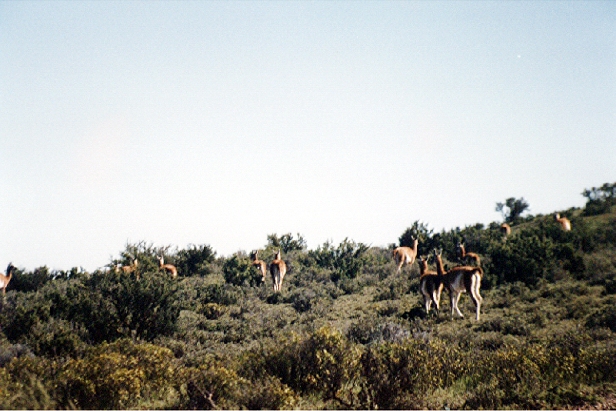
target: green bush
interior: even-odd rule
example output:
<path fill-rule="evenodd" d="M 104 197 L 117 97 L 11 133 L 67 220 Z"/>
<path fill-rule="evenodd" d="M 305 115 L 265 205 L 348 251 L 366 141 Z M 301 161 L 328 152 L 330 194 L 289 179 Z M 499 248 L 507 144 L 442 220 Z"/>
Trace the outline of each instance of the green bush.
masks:
<path fill-rule="evenodd" d="M 422 399 L 424 394 L 438 388 L 448 387 L 467 373 L 469 365 L 456 346 L 437 340 L 428 341 L 408 340 L 401 343 L 386 343 L 368 346 L 361 357 L 361 376 L 360 407 L 368 409 L 410 409 L 423 408 Z"/>
<path fill-rule="evenodd" d="M 290 388 L 281 383 L 278 379 L 271 376 L 265 376 L 256 381 L 251 381 L 241 376 L 232 369 L 215 360 L 209 359 L 202 365 L 196 368 L 187 368 L 182 370 L 179 379 L 181 383 L 179 409 L 207 410 L 212 409 L 294 409 L 299 399 Z"/>
<path fill-rule="evenodd" d="M 175 264 L 177 269 L 182 276 L 202 276 L 212 273 L 211 264 L 215 261 L 216 253 L 209 245 L 192 245 L 185 249 L 177 252 Z"/>
<path fill-rule="evenodd" d="M 331 242 L 327 242 L 320 246 L 315 250 L 308 251 L 309 253 L 319 267 L 329 269 L 332 271 L 331 277 L 332 281 L 337 282 L 344 278 L 352 279 L 356 277 L 366 262 L 365 252 L 370 248 L 364 244 L 345 239 L 340 243 L 338 247 L 334 247 Z"/>
<path fill-rule="evenodd" d="M 589 316 L 586 322 L 586 326 L 591 328 L 600 327 L 604 327 L 608 328 L 614 332 L 616 332 L 616 306 L 612 304 L 604 308 L 595 312 Z"/>
<path fill-rule="evenodd" d="M 585 189 L 581 194 L 588 199 L 584 210 L 584 215 L 591 216 L 607 213 L 610 211 L 612 206 L 616 205 L 616 183 L 606 183 L 599 187 L 593 187 L 590 189 Z"/>
<path fill-rule="evenodd" d="M 275 376 L 284 384 L 301 393 L 319 394 L 324 401 L 333 401 L 348 407 L 352 401 L 352 395 L 347 391 L 343 389 L 353 383 L 357 376 L 360 352 L 358 348 L 352 344 L 336 329 L 327 326 L 319 329 L 302 339 L 297 336 L 292 336 L 276 347 L 267 347 L 258 355 L 262 360 L 263 369 L 267 374 Z M 252 368 L 257 367 L 253 363 Z"/>
<path fill-rule="evenodd" d="M 524 231 L 518 235 L 514 236 L 504 243 L 493 243 L 490 249 L 491 263 L 489 269 L 490 275 L 496 277 L 499 283 L 520 281 L 530 285 L 534 285 L 542 278 L 551 280 L 556 264 L 554 253 L 554 244 L 549 240 Z"/>
<path fill-rule="evenodd" d="M 150 344 L 135 344 L 128 340 L 119 340 L 111 344 L 104 343 L 88 351 L 84 357 L 80 359 L 69 360 L 62 368 L 59 378 L 65 406 L 73 405 L 79 408 L 98 409 L 123 409 L 133 407 L 146 398 L 162 396 L 170 381 L 174 380 L 175 371 L 172 365 L 173 356 L 170 350 Z"/>
<path fill-rule="evenodd" d="M 235 255 L 225 261 L 223 265 L 223 273 L 225 280 L 227 283 L 239 286 L 259 286 L 262 282 L 262 275 L 252 267 L 250 260 L 246 256 L 240 255 Z"/>
<path fill-rule="evenodd" d="M 16 269 L 13 274 L 10 284 L 9 289 L 22 292 L 30 292 L 38 290 L 44 286 L 47 283 L 53 279 L 54 274 L 50 272 L 48 268 L 45 266 L 36 269 L 32 272 L 25 272 L 19 269 Z"/>
<path fill-rule="evenodd" d="M 275 250 L 281 250 L 281 252 L 285 254 L 295 250 L 300 251 L 305 249 L 307 245 L 306 241 L 301 234 L 297 233 L 297 239 L 295 239 L 291 233 L 287 233 L 280 236 L 273 234 L 267 236 L 267 248 Z"/>
<path fill-rule="evenodd" d="M 57 362 L 32 356 L 24 356 L 14 359 L 0 370 L 0 409 L 58 409 L 60 404 L 57 398 L 54 386 L 57 382 L 55 378 L 59 366 Z"/>

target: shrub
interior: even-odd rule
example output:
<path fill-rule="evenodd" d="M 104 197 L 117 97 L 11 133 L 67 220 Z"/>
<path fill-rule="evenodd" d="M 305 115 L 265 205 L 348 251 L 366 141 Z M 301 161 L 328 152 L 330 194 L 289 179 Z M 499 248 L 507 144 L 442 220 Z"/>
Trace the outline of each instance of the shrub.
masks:
<path fill-rule="evenodd" d="M 400 343 L 407 339 L 410 335 L 409 331 L 406 327 L 394 322 L 373 318 L 369 318 L 358 322 L 352 323 L 347 332 L 347 337 L 351 342 L 365 345 L 368 344 L 386 342 L 395 342 Z"/>
<path fill-rule="evenodd" d="M 413 247 L 414 239 L 418 239 L 418 254 L 421 255 L 428 254 L 435 246 L 434 242 L 432 239 L 433 233 L 433 229 L 430 229 L 427 224 L 425 224 L 419 221 L 415 221 L 412 226 L 406 229 L 399 238 L 399 246 L 404 247 Z"/>
<path fill-rule="evenodd" d="M 585 189 L 581 194 L 588 199 L 584 210 L 584 215 L 589 216 L 603 214 L 609 212 L 612 206 L 616 204 L 616 183 L 610 184 L 611 183 L 606 183 L 599 187 L 593 187 L 590 189 Z"/>
<path fill-rule="evenodd" d="M 353 279 L 357 276 L 366 261 L 364 255 L 369 248 L 366 244 L 356 243 L 350 239 L 345 239 L 340 243 L 338 247 L 334 247 L 331 242 L 327 242 L 317 248 L 317 250 L 311 250 L 309 253 L 319 267 L 326 268 L 332 270 L 331 279 L 337 283 L 340 279 L 347 278 Z"/>
<path fill-rule="evenodd" d="M 252 265 L 249 259 L 242 255 L 235 255 L 225 261 L 223 265 L 223 274 L 226 282 L 234 285 L 241 286 L 247 285 L 248 286 L 257 286 L 261 284 L 262 280 L 262 275 L 257 270 L 253 269 Z"/>
<path fill-rule="evenodd" d="M 40 323 L 36 323 L 23 341 L 32 349 L 35 354 L 50 357 L 57 357 L 74 356 L 86 346 L 81 337 L 87 334 L 84 328 L 79 325 L 60 319 L 51 318 L 49 322 Z"/>
<path fill-rule="evenodd" d="M 0 318 L 0 322 L 7 337 L 12 341 L 20 341 L 36 327 L 35 333 L 50 332 L 57 338 L 64 339 L 64 348 L 71 352 L 70 344 L 76 345 L 81 338 L 88 342 L 95 343 L 114 340 L 123 336 L 135 335 L 150 341 L 160 335 L 170 335 L 175 329 L 175 323 L 179 313 L 176 297 L 177 283 L 166 276 L 146 273 L 140 281 L 133 277 L 111 272 L 95 274 L 84 280 L 52 281 L 46 284 L 37 293 L 18 293 L 5 305 Z M 48 353 L 54 350 L 53 346 L 48 347 L 51 351 L 38 344 L 39 348 Z M 77 339 L 72 338 L 70 329 L 77 331 Z M 56 324 L 46 325 L 53 319 Z"/>
<path fill-rule="evenodd" d="M 172 352 L 168 349 L 149 344 L 135 344 L 129 340 L 119 340 L 111 344 L 104 343 L 89 350 L 83 359 L 70 360 L 64 365 L 59 378 L 64 396 L 64 407 L 73 404 L 80 408 L 111 409 L 131 408 L 135 406 L 139 400 L 158 395 L 159 391 L 164 390 L 174 377 L 174 370 L 171 364 L 173 357 Z"/>
<path fill-rule="evenodd" d="M 337 330 L 326 325 L 303 339 L 293 336 L 277 347 L 268 347 L 259 355 L 263 360 L 264 370 L 270 375 L 276 376 L 281 382 L 302 393 L 317 393 L 326 401 L 334 400 L 348 408 L 352 400 L 350 392 L 343 392 L 343 388 L 348 386 L 355 380 L 358 371 L 359 349 L 353 345 Z"/>
<path fill-rule="evenodd" d="M 51 280 L 54 276 L 45 265 L 36 269 L 32 272 L 24 272 L 20 269 L 16 269 L 11 280 L 9 289 L 16 291 L 26 292 L 30 292 L 38 290 Z"/>
<path fill-rule="evenodd" d="M 181 370 L 178 380 L 178 384 L 180 384 L 180 400 L 178 409 L 241 409 L 243 393 L 250 387 L 250 382 L 244 378 L 240 377 L 235 371 L 227 367 L 220 362 L 208 359 L 205 363 L 196 368 L 188 368 Z"/>
<path fill-rule="evenodd" d="M 294 291 L 286 298 L 286 302 L 290 303 L 296 311 L 300 313 L 308 311 L 312 308 L 313 301 L 316 299 L 317 295 L 314 290 L 304 288 Z"/>
<path fill-rule="evenodd" d="M 300 251 L 305 249 L 307 245 L 306 241 L 301 234 L 297 233 L 297 239 L 294 239 L 292 233 L 287 233 L 279 237 L 275 234 L 268 235 L 267 238 L 268 243 L 267 248 L 280 249 L 284 254 L 288 253 L 292 251 Z"/>
<path fill-rule="evenodd" d="M 92 335 L 96 335 L 104 340 L 110 340 L 123 336 L 129 336 L 133 333 L 141 338 L 150 341 L 160 335 L 170 335 L 175 329 L 179 311 L 179 306 L 177 300 L 177 281 L 168 277 L 155 272 L 143 274 L 141 280 L 121 274 L 110 273 L 102 276 L 93 276 L 88 285 L 92 286 L 93 300 L 97 301 L 96 292 L 100 293 L 101 298 L 98 302 L 98 307 L 90 305 L 87 309 L 88 314 L 94 316 L 94 321 L 84 323 Z M 91 323 L 102 323 L 101 313 L 103 318 L 108 317 L 118 326 L 114 329 L 107 324 L 103 328 L 108 330 L 110 335 L 101 334 L 99 330 L 93 329 Z"/>
<path fill-rule="evenodd" d="M 476 388 L 468 398 L 465 406 L 474 409 L 490 409 L 517 408 L 534 409 L 543 407 L 541 400 L 546 389 L 542 379 L 542 369 L 548 365 L 546 353 L 540 346 L 520 346 L 506 345 L 495 351 L 483 352 L 473 368 L 473 375 L 477 382 Z"/>
<path fill-rule="evenodd" d="M 591 328 L 598 327 L 604 327 L 608 328 L 614 332 L 616 332 L 616 306 L 610 303 L 606 308 L 599 310 L 595 312 L 589 316 L 586 322 L 586 326 Z"/>
<path fill-rule="evenodd" d="M 190 245 L 189 248 L 178 251 L 175 264 L 182 276 L 203 276 L 211 273 L 211 269 L 210 265 L 215 261 L 216 253 L 209 245 Z"/>
<path fill-rule="evenodd" d="M 14 358 L 10 363 L 0 369 L 0 409 L 58 409 L 59 404 L 54 395 L 54 377 L 59 365 L 56 362 L 30 356 L 23 356 L 18 358 Z"/>
<path fill-rule="evenodd" d="M 599 249 L 592 253 L 586 254 L 584 257 L 584 264 L 586 268 L 585 274 L 591 284 L 604 285 L 607 287 L 610 282 L 616 280 L 616 249 L 609 247 L 611 248 Z"/>
<path fill-rule="evenodd" d="M 505 203 L 497 203 L 495 210 L 503 215 L 503 217 L 507 223 L 513 223 L 519 220 L 522 214 L 528 210 L 529 205 L 524 198 L 517 199 L 513 197 L 506 199 Z"/>
<path fill-rule="evenodd" d="M 490 249 L 491 261 L 489 271 L 491 275 L 495 275 L 498 279 L 499 283 L 520 281 L 530 285 L 536 284 L 538 280 L 542 278 L 551 279 L 556 262 L 554 258 L 554 251 L 553 243 L 549 240 L 545 238 L 541 238 L 531 233 L 522 232 L 522 233 L 509 239 L 506 243 L 493 243 Z"/>
<path fill-rule="evenodd" d="M 265 376 L 264 378 L 252 382 L 243 392 L 241 398 L 242 407 L 251 410 L 265 410 L 288 409 L 295 409 L 299 401 L 298 396 L 287 386 L 281 383 L 279 379 L 272 376 Z"/>
<path fill-rule="evenodd" d="M 413 340 L 407 340 L 401 343 L 386 343 L 368 346 L 361 357 L 361 388 L 359 396 L 361 407 L 369 409 L 405 409 L 422 408 L 421 399 L 424 393 L 435 389 L 449 386 L 467 372 L 468 365 L 456 346 L 440 340 L 425 341 Z"/>

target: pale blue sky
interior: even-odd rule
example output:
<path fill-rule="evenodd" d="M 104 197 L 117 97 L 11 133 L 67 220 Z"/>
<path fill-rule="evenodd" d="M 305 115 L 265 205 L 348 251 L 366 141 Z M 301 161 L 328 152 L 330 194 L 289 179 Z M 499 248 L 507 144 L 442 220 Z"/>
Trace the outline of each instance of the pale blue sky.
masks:
<path fill-rule="evenodd" d="M 269 233 L 302 233 L 311 249 L 330 239 L 337 244 L 346 237 L 375 245 L 391 244 L 417 219 L 438 230 L 500 220 L 494 204 L 509 197 L 525 197 L 534 215 L 584 205 L 581 190 L 616 180 L 616 2 L 461 2 L 340 2 L 262 1 L 222 2 L 1 1 L 0 14 L 0 192 L 4 195 L 0 215 L 0 261 L 31 269 L 43 265 L 62 270 L 81 265 L 90 271 L 109 262 L 128 242 L 148 241 L 158 246 L 209 244 L 222 256 L 263 246 Z"/>

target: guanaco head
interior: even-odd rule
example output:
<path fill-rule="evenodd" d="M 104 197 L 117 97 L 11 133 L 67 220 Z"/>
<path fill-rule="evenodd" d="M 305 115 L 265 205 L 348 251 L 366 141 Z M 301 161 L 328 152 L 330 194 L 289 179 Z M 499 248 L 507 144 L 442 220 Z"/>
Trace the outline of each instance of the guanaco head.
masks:
<path fill-rule="evenodd" d="M 428 269 L 428 258 L 423 256 L 419 256 L 418 261 L 418 263 L 422 272 Z"/>
<path fill-rule="evenodd" d="M 275 253 L 274 258 L 276 260 L 281 260 L 281 251 L 280 249 Z"/>
<path fill-rule="evenodd" d="M 10 262 L 7 267 L 6 272 L 6 276 L 11 276 L 13 272 L 13 271 L 17 268 L 12 265 L 12 262 Z"/>
<path fill-rule="evenodd" d="M 434 258 L 436 262 L 437 268 L 438 268 L 440 264 L 440 267 L 443 268 L 442 261 L 442 257 L 441 259 L 443 249 L 437 250 L 439 249 L 434 249 L 433 254 L 434 252 Z"/>
<path fill-rule="evenodd" d="M 253 262 L 258 260 L 258 252 L 260 251 L 256 250 L 253 250 L 250 255 L 250 257 Z"/>

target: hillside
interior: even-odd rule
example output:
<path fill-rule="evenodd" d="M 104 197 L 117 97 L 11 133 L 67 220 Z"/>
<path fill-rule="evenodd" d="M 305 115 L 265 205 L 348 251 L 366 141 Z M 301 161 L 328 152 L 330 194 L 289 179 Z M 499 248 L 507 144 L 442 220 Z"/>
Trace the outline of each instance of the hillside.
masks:
<path fill-rule="evenodd" d="M 43 267 L 30 272 L 15 270 L 0 309 L 0 407 L 7 409 L 62 408 L 123 409 L 289 409 L 407 409 L 420 408 L 493 409 L 616 408 L 616 208 L 613 197 L 590 197 L 586 208 L 559 211 L 571 220 L 572 230 L 565 233 L 551 215 L 528 216 L 512 222 L 512 234 L 504 239 L 496 222 L 487 227 L 479 225 L 435 233 L 419 221 L 402 233 L 400 244 L 412 236 L 419 239 L 419 255 L 428 255 L 441 248 L 447 268 L 460 264 L 456 244 L 463 240 L 468 250 L 480 254 L 483 268 L 481 319 L 476 322 L 470 296 L 463 294 L 459 305 L 466 318 L 451 318 L 447 291 L 442 293 L 440 314 L 426 314 L 419 288 L 419 267 L 416 263 L 397 274 L 391 248 L 372 247 L 349 240 L 308 250 L 301 235 L 270 235 L 259 255 L 268 263 L 279 248 L 288 267 L 281 293 L 274 293 L 269 275 L 264 284 L 246 252 L 222 259 L 206 244 L 183 249 L 157 248 L 144 242 L 128 245 L 105 271 L 87 273 L 76 269 L 54 273 Z M 180 275 L 175 279 L 159 269 L 159 256 L 164 254 L 166 262 L 176 266 Z M 125 273 L 115 265 L 129 266 L 138 260 L 136 272 Z"/>

